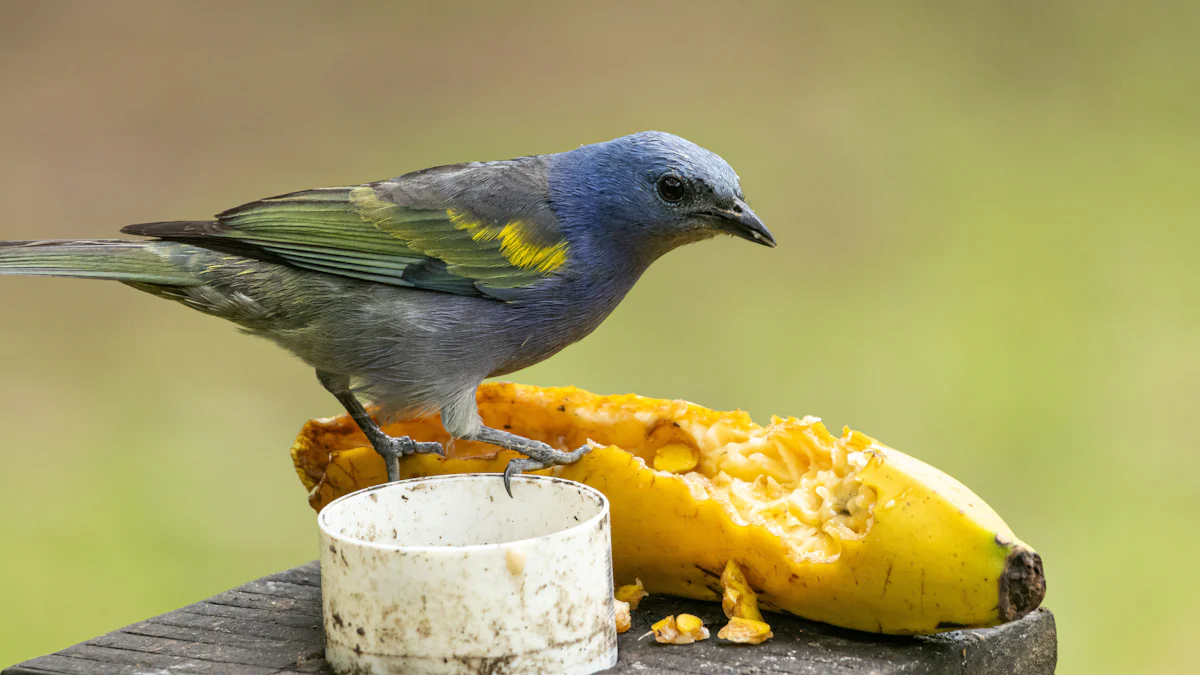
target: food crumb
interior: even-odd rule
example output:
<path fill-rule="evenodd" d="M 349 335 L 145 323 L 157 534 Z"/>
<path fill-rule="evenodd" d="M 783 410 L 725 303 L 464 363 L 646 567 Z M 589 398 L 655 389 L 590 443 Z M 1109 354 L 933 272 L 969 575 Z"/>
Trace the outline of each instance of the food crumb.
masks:
<path fill-rule="evenodd" d="M 773 636 L 770 626 L 763 621 L 734 617 L 718 632 L 718 637 L 732 642 L 744 644 L 760 644 Z"/>
<path fill-rule="evenodd" d="M 625 633 L 630 629 L 631 625 L 630 604 L 619 599 L 614 601 L 615 609 L 616 633 Z"/>
<path fill-rule="evenodd" d="M 656 642 L 663 644 L 690 644 L 698 640 L 708 639 L 710 634 L 700 618 L 689 614 L 682 614 L 669 616 L 652 625 L 650 634 L 654 635 Z"/>
<path fill-rule="evenodd" d="M 722 606 L 725 614 L 730 620 L 718 633 L 719 638 L 742 644 L 759 644 L 774 636 L 770 627 L 765 621 L 758 607 L 757 596 L 750 586 L 743 569 L 737 562 L 729 560 L 722 574 L 721 581 L 723 588 Z"/>
<path fill-rule="evenodd" d="M 648 596 L 648 594 L 639 578 L 635 578 L 635 583 L 621 586 L 615 591 L 615 599 L 628 603 L 630 610 L 636 610 L 642 599 Z"/>

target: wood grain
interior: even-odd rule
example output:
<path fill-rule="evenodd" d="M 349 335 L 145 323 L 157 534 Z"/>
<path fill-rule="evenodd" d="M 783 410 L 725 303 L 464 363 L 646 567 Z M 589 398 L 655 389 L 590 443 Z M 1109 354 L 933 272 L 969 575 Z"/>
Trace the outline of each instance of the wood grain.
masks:
<path fill-rule="evenodd" d="M 767 615 L 776 637 L 760 646 L 735 645 L 715 638 L 685 646 L 659 645 L 650 638 L 641 638 L 651 623 L 670 614 L 689 613 L 702 617 L 714 633 L 725 622 L 719 604 L 650 596 L 633 614 L 633 629 L 619 637 L 620 661 L 610 673 L 637 673 L 647 675 L 794 675 L 899 675 L 903 673 L 995 675 L 1052 675 L 1058 658 L 1054 615 L 1045 608 L 1008 625 L 990 629 L 959 631 L 930 637 L 908 638 L 858 633 L 783 615 Z M 321 622 L 320 571 L 316 561 L 247 583 L 203 601 L 134 624 L 74 646 L 6 668 L 0 675 L 98 674 L 115 675 L 169 672 L 189 674 L 235 673 L 253 675 L 296 673 L 331 673 L 323 658 L 324 634 Z"/>

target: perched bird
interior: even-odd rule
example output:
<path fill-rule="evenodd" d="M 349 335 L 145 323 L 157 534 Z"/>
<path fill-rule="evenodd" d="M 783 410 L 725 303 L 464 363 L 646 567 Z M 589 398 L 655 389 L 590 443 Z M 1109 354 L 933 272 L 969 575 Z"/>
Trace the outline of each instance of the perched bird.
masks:
<path fill-rule="evenodd" d="M 588 447 L 568 452 L 481 424 L 474 393 L 484 378 L 507 374 L 542 361 L 592 332 L 613 310 L 652 262 L 675 247 L 724 233 L 773 247 L 773 236 L 744 201 L 737 174 L 722 158 L 680 137 L 660 132 L 643 132 L 557 154 L 436 167 L 377 182 L 296 192 L 252 202 L 219 214 L 215 220 L 157 222 L 126 226 L 121 232 L 151 239 L 59 240 L 0 242 L 0 274 L 111 279 L 238 324 L 245 332 L 274 341 L 315 368 L 320 383 L 341 402 L 386 462 L 389 481 L 398 478 L 398 456 L 443 450 L 440 444 L 387 436 L 365 410 L 359 397 L 381 406 L 381 417 L 406 418 L 438 412 L 452 437 L 486 442 L 525 455 L 506 466 L 505 486 L 516 473 L 577 461 Z"/>

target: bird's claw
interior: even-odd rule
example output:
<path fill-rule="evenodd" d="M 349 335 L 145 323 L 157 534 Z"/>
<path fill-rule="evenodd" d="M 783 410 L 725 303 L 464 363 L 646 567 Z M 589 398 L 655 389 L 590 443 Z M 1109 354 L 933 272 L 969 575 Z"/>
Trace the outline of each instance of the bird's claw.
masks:
<path fill-rule="evenodd" d="M 554 466 L 571 464 L 579 460 L 592 449 L 590 445 L 585 445 L 570 452 L 557 451 L 551 448 L 529 450 L 527 458 L 519 458 L 510 460 L 506 466 L 503 475 L 504 486 L 508 496 L 512 499 L 511 478 L 526 471 L 534 471 L 548 468 Z"/>
<path fill-rule="evenodd" d="M 385 457 L 391 456 L 400 457 L 416 454 L 436 454 L 444 458 L 446 453 L 441 443 L 435 442 L 419 442 L 407 437 L 393 437 L 387 436 L 385 442 L 388 447 L 379 453 Z"/>
<path fill-rule="evenodd" d="M 519 475 L 525 471 L 532 471 L 547 468 L 543 463 L 530 459 L 521 458 L 510 460 L 506 466 L 503 473 L 503 481 L 506 492 L 511 499 L 513 496 L 511 486 L 511 480 L 514 475 Z"/>
<path fill-rule="evenodd" d="M 441 443 L 435 442 L 419 442 L 407 437 L 398 437 L 384 436 L 380 443 L 376 444 L 376 450 L 384 459 L 389 483 L 399 480 L 399 458 L 415 454 L 435 454 L 445 458 L 445 450 Z"/>
<path fill-rule="evenodd" d="M 437 442 L 415 442 L 414 452 L 417 454 L 435 454 L 444 459 L 447 456 L 445 450 L 442 444 Z"/>

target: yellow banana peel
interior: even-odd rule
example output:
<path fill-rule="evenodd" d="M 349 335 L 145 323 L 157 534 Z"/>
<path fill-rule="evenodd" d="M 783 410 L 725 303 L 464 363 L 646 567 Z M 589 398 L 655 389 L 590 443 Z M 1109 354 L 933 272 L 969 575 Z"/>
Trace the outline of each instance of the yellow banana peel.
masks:
<path fill-rule="evenodd" d="M 720 577 L 732 561 L 762 607 L 853 629 L 890 634 L 924 634 L 959 628 L 991 626 L 1021 617 L 1039 606 L 1046 588 L 1040 556 L 1015 536 L 995 512 L 961 483 L 916 459 L 849 429 L 834 437 L 816 418 L 773 418 L 767 427 L 758 426 L 743 412 L 717 412 L 683 401 L 659 400 L 630 395 L 599 396 L 574 388 L 544 388 L 493 382 L 480 387 L 477 400 L 485 423 L 568 450 L 591 441 L 595 448 L 576 464 L 545 471 L 600 489 L 611 501 L 614 577 L 619 584 L 640 579 L 648 592 L 720 602 L 727 586 Z M 294 465 L 317 511 L 338 496 L 385 481 L 384 464 L 348 416 L 308 421 L 292 446 Z M 501 471 L 514 454 L 461 439 L 449 445 L 448 459 L 419 454 L 401 460 L 402 477 Z M 386 433 L 423 440 L 450 441 L 436 417 L 386 425 Z"/>

